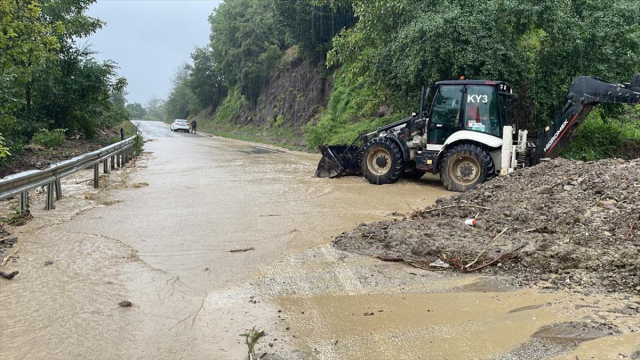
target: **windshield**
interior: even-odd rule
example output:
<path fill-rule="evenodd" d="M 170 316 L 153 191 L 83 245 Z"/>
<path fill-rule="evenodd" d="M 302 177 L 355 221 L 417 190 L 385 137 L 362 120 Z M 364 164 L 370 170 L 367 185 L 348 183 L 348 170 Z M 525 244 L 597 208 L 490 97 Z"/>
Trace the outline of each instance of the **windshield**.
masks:
<path fill-rule="evenodd" d="M 476 131 L 490 134 L 495 136 L 502 137 L 502 132 L 501 119 L 499 118 L 498 103 L 498 98 L 495 93 L 495 87 L 483 85 L 473 85 L 467 87 L 466 100 L 466 107 L 464 119 L 464 128 L 468 130 Z"/>

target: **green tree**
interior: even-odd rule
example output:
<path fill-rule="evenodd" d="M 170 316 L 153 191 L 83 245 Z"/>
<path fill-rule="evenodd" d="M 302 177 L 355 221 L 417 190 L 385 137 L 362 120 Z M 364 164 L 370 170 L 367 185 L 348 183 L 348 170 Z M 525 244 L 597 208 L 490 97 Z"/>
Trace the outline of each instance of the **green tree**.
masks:
<path fill-rule="evenodd" d="M 42 21 L 42 6 L 41 1 L 33 0 L 16 0 L 14 1 L 0 1 L 0 127 L 11 135 L 17 128 L 17 113 L 20 108 L 25 105 L 25 89 L 31 81 L 34 73 L 45 65 L 47 61 L 55 58 L 55 52 L 59 47 L 58 39 L 52 34 L 65 32 L 60 23 L 50 23 Z"/>
<path fill-rule="evenodd" d="M 271 71 L 279 61 L 285 47 L 285 36 L 284 31 L 276 19 L 272 1 L 255 0 L 226 0 L 209 18 L 211 28 L 210 45 L 213 51 L 214 63 L 219 74 L 224 74 L 224 80 L 228 89 L 238 85 L 242 94 L 250 101 L 255 103 L 262 87 L 267 83 Z"/>
<path fill-rule="evenodd" d="M 320 61 L 324 61 L 326 56 L 327 51 L 331 49 L 331 41 L 336 34 L 343 29 L 348 28 L 354 25 L 356 21 L 351 6 L 316 5 L 307 0 L 274 0 L 274 5 L 278 23 L 285 29 L 288 43 L 297 44 L 314 60 Z"/>
<path fill-rule="evenodd" d="M 123 106 L 112 102 L 111 99 L 115 94 L 123 92 L 126 85 L 126 80 L 118 76 L 115 63 L 108 61 L 100 63 L 94 59 L 92 50 L 88 48 L 71 48 L 63 54 L 57 61 L 41 72 L 34 79 L 32 85 L 33 107 L 25 114 L 22 126 L 24 134 L 32 134 L 40 127 L 59 128 L 64 128 L 72 132 L 80 131 L 88 138 L 92 138 L 97 127 L 109 126 L 128 118 Z"/>
<path fill-rule="evenodd" d="M 126 108 L 130 115 L 131 120 L 132 119 L 144 119 L 147 113 L 146 109 L 142 106 L 142 104 L 135 102 L 137 103 L 130 103 L 126 105 Z"/>
<path fill-rule="evenodd" d="M 195 49 L 191 56 L 194 65 L 189 69 L 189 74 L 186 82 L 191 91 L 199 103 L 200 110 L 210 107 L 214 109 L 222 102 L 227 93 L 223 76 L 222 77 L 216 69 L 212 48 L 207 47 L 200 47 Z"/>
<path fill-rule="evenodd" d="M 333 6 L 352 4 L 358 22 L 354 27 L 344 30 L 335 38 L 326 62 L 331 66 L 340 65 L 345 69 L 344 74 L 351 83 L 369 82 L 369 87 L 378 89 L 380 99 L 388 99 L 400 110 L 407 111 L 417 103 L 420 84 L 464 76 L 475 79 L 487 78 L 505 80 L 513 85 L 521 96 L 515 105 L 520 108 L 518 116 L 525 127 L 537 129 L 548 120 L 566 101 L 566 94 L 571 78 L 577 75 L 591 75 L 618 81 L 628 80 L 640 62 L 640 26 L 637 21 L 640 11 L 636 0 L 623 0 L 612 2 L 597 0 L 538 1 L 534 0 L 489 0 L 481 2 L 466 0 L 360 0 L 342 1 L 327 0 L 318 2 Z"/>
<path fill-rule="evenodd" d="M 154 96 L 145 104 L 145 108 L 147 112 L 145 118 L 145 119 L 162 121 L 165 117 L 164 108 L 165 102 L 161 99 Z"/>
<path fill-rule="evenodd" d="M 173 87 L 164 105 L 165 116 L 169 119 L 179 118 L 186 119 L 192 112 L 196 112 L 199 110 L 198 101 L 188 85 L 191 66 L 187 64 L 185 64 L 175 72 L 173 80 Z"/>

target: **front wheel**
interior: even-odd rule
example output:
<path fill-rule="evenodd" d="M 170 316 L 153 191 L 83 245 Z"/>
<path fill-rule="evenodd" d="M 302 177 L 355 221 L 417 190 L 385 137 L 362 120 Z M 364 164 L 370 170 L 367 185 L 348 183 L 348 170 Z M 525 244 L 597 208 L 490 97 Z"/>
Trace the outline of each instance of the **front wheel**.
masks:
<path fill-rule="evenodd" d="M 368 142 L 365 146 L 363 152 L 363 156 L 361 164 L 363 176 L 372 184 L 380 185 L 394 183 L 398 181 L 404 170 L 404 161 L 399 146 L 389 139 L 382 137 L 377 137 Z"/>
<path fill-rule="evenodd" d="M 491 179 L 495 174 L 495 166 L 492 159 L 489 154 L 479 147 L 471 144 L 461 144 L 452 148 L 445 153 L 440 170 L 440 176 L 444 186 L 447 190 L 461 192 L 473 189 L 479 184 Z"/>

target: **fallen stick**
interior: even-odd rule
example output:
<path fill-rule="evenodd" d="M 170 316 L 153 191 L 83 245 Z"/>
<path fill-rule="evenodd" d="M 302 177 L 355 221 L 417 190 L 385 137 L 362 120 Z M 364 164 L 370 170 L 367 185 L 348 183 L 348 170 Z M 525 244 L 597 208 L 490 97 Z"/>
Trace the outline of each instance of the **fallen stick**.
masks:
<path fill-rule="evenodd" d="M 463 271 L 468 272 L 473 272 L 481 269 L 493 264 L 493 263 L 497 262 L 508 255 L 509 255 L 525 247 L 527 245 L 526 243 L 521 245 L 506 253 L 502 254 L 494 259 L 488 262 L 471 269 L 466 269 Z"/>
<path fill-rule="evenodd" d="M 626 236 L 625 235 L 625 240 L 628 240 L 633 239 L 634 234 L 633 231 L 633 227 L 631 223 L 630 224 L 630 229 Z"/>
<path fill-rule="evenodd" d="M 4 267 L 10 258 L 12 257 L 18 252 L 19 248 L 20 247 L 16 247 L 16 248 L 13 253 L 8 255 L 5 257 L 0 265 L 0 267 Z"/>
<path fill-rule="evenodd" d="M 249 247 L 251 248 L 237 249 L 233 249 L 228 252 L 234 253 L 239 252 L 245 252 L 255 250 L 253 247 Z"/>
<path fill-rule="evenodd" d="M 468 264 L 463 268 L 467 269 L 468 268 L 477 262 L 479 259 L 494 242 L 503 234 L 510 228 L 508 227 L 507 227 L 492 240 L 480 253 L 476 258 L 475 260 Z"/>
<path fill-rule="evenodd" d="M 489 208 L 477 205 L 450 205 L 452 206 L 447 206 L 438 208 L 428 209 L 421 212 L 423 213 L 427 213 L 435 211 L 447 209 L 456 207 L 460 207 L 477 208 L 488 210 L 492 210 Z"/>
<path fill-rule="evenodd" d="M 389 262 L 401 262 L 405 261 L 405 258 L 403 257 L 398 257 L 379 255 L 372 255 L 372 257 L 376 258 L 382 261 Z"/>
<path fill-rule="evenodd" d="M 14 271 L 10 273 L 8 273 L 0 271 L 0 276 L 9 280 L 13 279 L 15 276 L 19 274 L 19 271 Z"/>

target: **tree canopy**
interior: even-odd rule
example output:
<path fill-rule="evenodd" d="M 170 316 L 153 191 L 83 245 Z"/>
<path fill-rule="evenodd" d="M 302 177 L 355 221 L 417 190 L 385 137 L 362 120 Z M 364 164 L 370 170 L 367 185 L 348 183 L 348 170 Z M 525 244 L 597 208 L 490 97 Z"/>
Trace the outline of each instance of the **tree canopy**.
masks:
<path fill-rule="evenodd" d="M 108 127 L 129 117 L 124 107 L 126 102 L 124 90 L 127 84 L 126 80 L 117 74 L 117 65 L 111 61 L 99 62 L 93 57 L 94 53 L 89 47 L 77 45 L 78 41 L 96 32 L 103 26 L 103 22 L 84 13 L 95 0 L 16 0 L 0 2 L 0 80 L 0 124 L 8 145 L 15 147 L 29 140 L 34 133 L 40 129 L 50 130 L 60 128 L 70 132 L 82 132 L 88 139 L 93 136 L 97 127 Z"/>
<path fill-rule="evenodd" d="M 352 81 L 367 81 L 386 90 L 391 100 L 402 107 L 408 107 L 407 94 L 414 102 L 421 83 L 427 83 L 464 76 L 468 78 L 504 80 L 512 84 L 521 94 L 520 107 L 524 109 L 519 115 L 528 118 L 523 122 L 536 127 L 547 121 L 565 101 L 565 96 L 572 77 L 580 75 L 596 76 L 615 81 L 628 80 L 637 68 L 640 58 L 640 8 L 635 0 L 623 0 L 612 2 L 597 0 L 538 1 L 532 0 L 489 0 L 480 2 L 467 0 L 358 0 L 344 1 L 327 0 L 319 2 L 329 5 L 350 3 L 359 22 L 352 28 L 342 31 L 333 41 L 333 49 L 329 52 L 328 65 L 345 67 L 345 76 Z"/>

